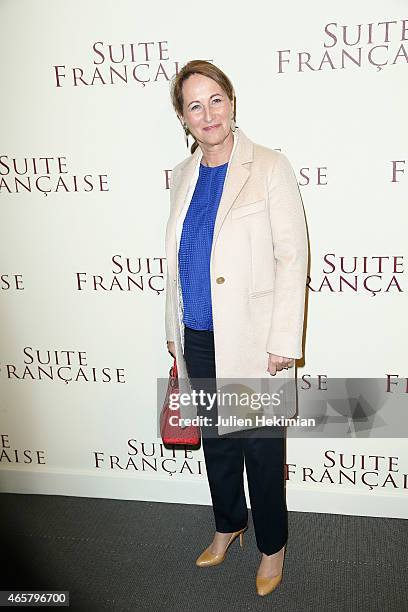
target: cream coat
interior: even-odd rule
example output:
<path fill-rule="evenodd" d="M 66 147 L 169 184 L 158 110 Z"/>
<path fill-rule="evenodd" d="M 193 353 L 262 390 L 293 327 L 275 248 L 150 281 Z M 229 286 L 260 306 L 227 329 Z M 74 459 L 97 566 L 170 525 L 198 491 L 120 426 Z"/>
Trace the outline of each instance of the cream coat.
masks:
<path fill-rule="evenodd" d="M 217 381 L 227 379 L 257 379 L 265 390 L 273 378 L 276 386 L 277 379 L 283 379 L 281 383 L 295 382 L 295 368 L 284 369 L 272 377 L 267 371 L 269 353 L 298 359 L 302 357 L 302 344 L 308 252 L 307 232 L 303 207 L 295 175 L 287 158 L 281 153 L 252 142 L 239 127 L 235 130 L 233 148 L 215 223 L 210 263 L 211 289 Z M 166 290 L 166 339 L 174 342 L 179 375 L 180 388 L 182 392 L 191 390 L 183 355 L 184 341 L 183 308 L 178 267 L 178 249 L 183 221 L 196 185 L 202 152 L 199 146 L 196 151 L 173 169 L 170 194 L 170 213 L 166 230 L 167 285 Z M 293 388 L 291 393 L 286 393 L 286 414 L 291 417 L 296 411 L 296 394 Z M 225 425 L 218 428 L 220 434 L 249 428 L 247 426 Z M 181 417 L 195 416 L 195 409 L 181 407 Z"/>

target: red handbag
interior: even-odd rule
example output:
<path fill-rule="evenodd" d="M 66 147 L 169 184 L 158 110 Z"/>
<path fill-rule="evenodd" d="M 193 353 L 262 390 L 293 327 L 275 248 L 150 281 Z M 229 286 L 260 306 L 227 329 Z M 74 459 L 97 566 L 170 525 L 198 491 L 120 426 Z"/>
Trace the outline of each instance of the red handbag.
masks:
<path fill-rule="evenodd" d="M 174 393 L 179 395 L 179 385 L 176 358 L 174 358 L 174 362 L 172 367 L 169 372 L 169 378 L 167 390 L 160 417 L 160 431 L 163 442 L 168 445 L 177 444 L 198 445 L 200 441 L 200 430 L 198 425 L 189 425 L 183 428 L 177 423 L 180 416 L 180 408 L 170 408 L 170 393 L 173 397 L 172 403 L 174 407 Z M 176 417 L 171 425 L 170 418 L 171 416 Z"/>

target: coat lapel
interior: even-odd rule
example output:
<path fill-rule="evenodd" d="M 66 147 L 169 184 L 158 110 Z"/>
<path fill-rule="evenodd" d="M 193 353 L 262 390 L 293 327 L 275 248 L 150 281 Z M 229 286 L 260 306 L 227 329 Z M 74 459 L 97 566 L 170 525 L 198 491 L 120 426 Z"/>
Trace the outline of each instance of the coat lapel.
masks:
<path fill-rule="evenodd" d="M 170 193 L 171 210 L 166 231 L 166 246 L 168 270 L 173 278 L 176 279 L 177 263 L 177 248 L 176 229 L 177 221 L 183 208 L 190 186 L 196 164 L 201 156 L 201 151 L 198 147 L 193 155 L 188 159 L 180 173 L 174 186 Z"/>
<path fill-rule="evenodd" d="M 212 252 L 214 252 L 214 247 L 222 225 L 227 214 L 250 176 L 250 168 L 246 165 L 253 160 L 253 143 L 245 135 L 241 129 L 237 128 L 238 138 L 235 149 L 231 158 L 215 222 L 213 238 L 213 247 Z"/>
<path fill-rule="evenodd" d="M 195 151 L 187 161 L 181 172 L 179 179 L 172 194 L 174 199 L 174 206 L 173 210 L 174 218 L 178 218 L 184 205 L 185 201 L 198 160 L 203 156 L 201 150 L 198 146 Z"/>

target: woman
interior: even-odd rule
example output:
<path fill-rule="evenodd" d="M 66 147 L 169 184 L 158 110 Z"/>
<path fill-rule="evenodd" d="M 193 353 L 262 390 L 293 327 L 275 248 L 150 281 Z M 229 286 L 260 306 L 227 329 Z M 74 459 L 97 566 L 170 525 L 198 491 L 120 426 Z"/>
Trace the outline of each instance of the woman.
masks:
<path fill-rule="evenodd" d="M 206 61 L 197 60 L 187 63 L 173 79 L 171 93 L 173 106 L 185 132 L 186 142 L 191 134 L 194 141 L 190 155 L 172 170 L 171 209 L 166 232 L 167 282 L 166 301 L 166 334 L 168 351 L 177 358 L 179 381 L 188 380 L 193 389 L 216 390 L 216 379 L 237 379 L 294 378 L 294 360 L 301 357 L 308 253 L 306 225 L 298 186 L 289 162 L 283 154 L 252 142 L 235 123 L 235 94 L 230 80 L 219 68 Z M 242 428 L 226 434 L 227 428 L 202 425 L 203 449 L 215 520 L 216 531 L 211 543 L 195 561 L 199 567 L 221 564 L 230 544 L 239 536 L 241 545 L 248 517 L 243 478 L 244 460 L 246 469 L 257 545 L 262 555 L 256 576 L 257 593 L 264 596 L 275 589 L 281 581 L 287 533 L 284 469 L 284 428 L 248 428 L 242 436 Z M 204 404 L 198 408 L 200 415 L 208 414 L 209 405 Z M 217 420 L 217 402 L 212 410 Z"/>

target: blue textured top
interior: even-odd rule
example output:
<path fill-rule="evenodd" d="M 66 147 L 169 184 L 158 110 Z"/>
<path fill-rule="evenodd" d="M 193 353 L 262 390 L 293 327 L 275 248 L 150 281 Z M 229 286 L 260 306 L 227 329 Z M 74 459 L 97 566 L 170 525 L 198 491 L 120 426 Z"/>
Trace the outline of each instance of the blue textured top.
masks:
<path fill-rule="evenodd" d="M 199 174 L 191 202 L 185 217 L 179 246 L 178 259 L 180 280 L 183 302 L 183 321 L 186 326 L 198 330 L 213 330 L 210 275 L 210 260 L 215 220 L 223 189 L 228 162 L 214 167 L 205 166 L 200 163 Z"/>

